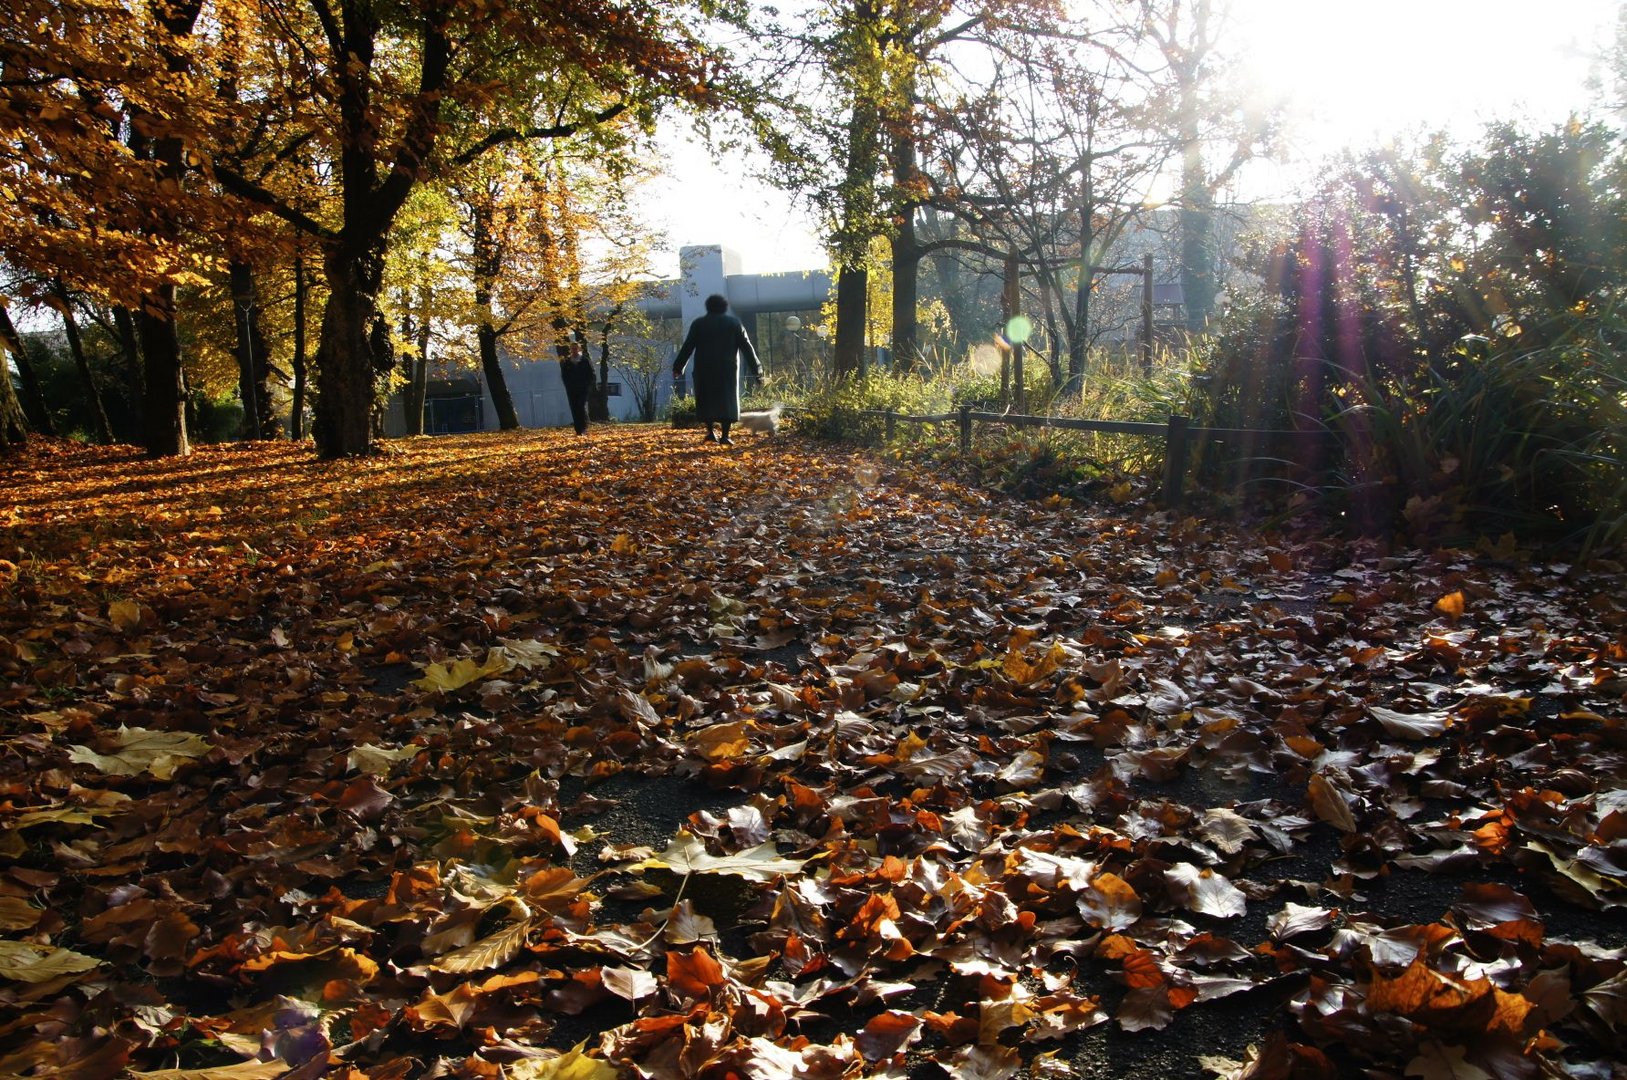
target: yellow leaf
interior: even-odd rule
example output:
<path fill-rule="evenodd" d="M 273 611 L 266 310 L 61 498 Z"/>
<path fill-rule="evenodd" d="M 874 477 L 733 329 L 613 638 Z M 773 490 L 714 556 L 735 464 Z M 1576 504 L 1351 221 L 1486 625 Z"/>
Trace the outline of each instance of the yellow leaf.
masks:
<path fill-rule="evenodd" d="M 506 964 L 523 950 L 531 924 L 530 920 L 523 920 L 502 929 L 481 940 L 448 953 L 429 966 L 436 970 L 457 973 L 468 973 L 498 968 Z"/>
<path fill-rule="evenodd" d="M 0 930 L 7 931 L 27 930 L 36 925 L 43 913 L 43 909 L 35 907 L 22 897 L 0 896 Z"/>
<path fill-rule="evenodd" d="M 691 833 L 680 831 L 665 852 L 635 865 L 635 869 L 657 868 L 666 869 L 679 874 L 710 873 L 737 876 L 760 882 L 772 881 L 782 876 L 798 874 L 803 870 L 803 861 L 780 858 L 771 841 L 733 855 L 713 856 L 706 851 L 703 843 Z"/>
<path fill-rule="evenodd" d="M 24 812 L 11 819 L 9 823 L 12 827 L 20 830 L 34 825 L 54 823 L 69 824 L 94 824 L 95 816 L 93 812 L 79 807 L 55 807 L 48 809 Z"/>
<path fill-rule="evenodd" d="M 509 1080 L 618 1080 L 621 1074 L 617 1068 L 606 1061 L 587 1056 L 582 1050 L 583 1044 L 579 1044 L 570 1051 L 554 1058 L 529 1058 L 505 1064 L 504 1071 Z"/>
<path fill-rule="evenodd" d="M 124 600 L 110 602 L 109 607 L 109 620 L 116 629 L 122 632 L 132 629 L 139 625 L 141 621 L 141 608 L 135 601 Z"/>
<path fill-rule="evenodd" d="M 426 667 L 424 677 L 414 681 L 413 685 L 429 691 L 451 692 L 492 675 L 504 673 L 515 665 L 505 651 L 499 648 L 488 650 L 486 660 L 478 664 L 471 659 L 461 658 L 449 664 L 433 663 Z"/>
<path fill-rule="evenodd" d="M 717 762 L 738 758 L 749 750 L 752 726 L 747 720 L 711 725 L 688 736 L 688 741 L 699 753 L 710 761 Z"/>
<path fill-rule="evenodd" d="M 534 640 L 500 639 L 500 648 L 515 665 L 527 670 L 546 666 L 551 663 L 553 658 L 560 655 L 560 650 L 555 646 Z"/>
<path fill-rule="evenodd" d="M 200 757 L 209 752 L 212 745 L 198 736 L 187 732 L 169 732 L 121 726 L 115 738 L 116 752 L 110 755 L 103 755 L 87 747 L 75 744 L 70 747 L 69 757 L 71 761 L 91 765 L 106 775 L 131 776 L 148 773 L 161 780 L 171 779 L 175 771 L 184 761 Z"/>
<path fill-rule="evenodd" d="M 36 946 L 26 942 L 0 940 L 0 977 L 20 982 L 36 983 L 48 981 L 65 975 L 88 971 L 100 965 L 100 960 L 70 950 Z"/>
<path fill-rule="evenodd" d="M 193 1069 L 169 1069 L 153 1071 L 131 1071 L 129 1075 L 140 1080 L 273 1080 L 289 1072 L 287 1063 L 279 1060 L 269 1062 L 247 1061 L 230 1065 Z"/>
<path fill-rule="evenodd" d="M 897 745 L 894 752 L 895 758 L 902 763 L 909 760 L 917 753 L 927 748 L 928 740 L 911 730 Z"/>
<path fill-rule="evenodd" d="M 409 744 L 400 748 L 392 749 L 372 744 L 364 744 L 351 750 L 347 757 L 347 765 L 349 769 L 375 775 L 387 775 L 397 763 L 414 758 L 424 748 L 415 744 Z"/>

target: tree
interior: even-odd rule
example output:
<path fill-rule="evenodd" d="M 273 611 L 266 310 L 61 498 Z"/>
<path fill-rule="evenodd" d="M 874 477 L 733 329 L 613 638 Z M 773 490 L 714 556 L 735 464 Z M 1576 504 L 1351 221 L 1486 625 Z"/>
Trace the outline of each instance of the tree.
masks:
<path fill-rule="evenodd" d="M 993 38 L 1013 60 L 995 68 L 981 85 L 968 85 L 962 98 L 944 98 L 930 179 L 943 196 L 932 203 L 961 226 L 935 242 L 941 250 L 959 249 L 979 257 L 978 272 L 1008 274 L 1003 265 L 1014 257 L 1031 320 L 1043 327 L 1053 381 L 1078 391 L 1088 350 L 1099 325 L 1091 310 L 1100 268 L 1126 233 L 1147 214 L 1147 193 L 1172 153 L 1172 140 L 1148 125 L 1148 105 L 1158 89 L 1158 73 L 1132 61 L 1139 48 L 1140 27 L 1107 23 L 1039 37 L 1024 28 L 1003 29 Z"/>
<path fill-rule="evenodd" d="M 681 22 L 682 10 L 600 0 L 525 0 L 474 7 L 422 0 L 386 7 L 350 0 L 331 7 L 323 0 L 284 4 L 261 28 L 268 37 L 279 32 L 281 51 L 310 69 L 317 92 L 315 106 L 290 110 L 286 134 L 322 147 L 332 170 L 341 209 L 333 227 L 314 220 L 281 197 L 216 161 L 214 172 L 228 189 L 271 210 L 319 239 L 329 291 L 317 356 L 316 440 L 319 454 L 328 458 L 368 453 L 373 445 L 370 421 L 379 371 L 368 338 L 376 317 L 391 224 L 416 186 L 451 169 L 465 167 L 495 147 L 523 141 L 571 138 L 623 115 L 647 124 L 661 99 L 704 100 L 714 57 Z M 514 122 L 498 126 L 474 122 L 491 115 L 498 104 Z"/>
<path fill-rule="evenodd" d="M 458 235 L 457 212 L 445 185 L 423 186 L 415 190 L 394 224 L 384 294 L 391 299 L 389 318 L 399 328 L 395 350 L 405 369 L 400 373 L 405 434 L 421 436 L 433 347 L 449 345 L 459 334 L 467 315 L 467 281 L 457 261 Z"/>
<path fill-rule="evenodd" d="M 29 432 L 29 425 L 11 378 L 7 353 L 22 356 L 20 339 L 11 326 L 9 318 L 0 306 L 0 315 L 5 321 L 0 327 L 0 455 L 6 454 L 26 442 Z"/>
<path fill-rule="evenodd" d="M 90 413 L 96 438 L 103 444 L 111 444 L 114 440 L 112 427 L 85 348 L 78 321 L 74 311 L 74 302 L 62 280 L 58 278 L 53 283 L 45 302 L 59 314 L 70 353 L 80 380 L 81 396 Z"/>
<path fill-rule="evenodd" d="M 633 400 L 640 419 L 646 422 L 656 420 L 660 400 L 659 391 L 679 342 L 673 333 L 665 333 L 635 306 L 620 305 L 605 322 L 603 338 L 608 353 L 610 340 L 614 341 L 614 359 L 608 362 L 623 383 Z"/>
<path fill-rule="evenodd" d="M 193 38 L 202 0 L 112 6 L 80 0 L 20 0 L 11 6 L 8 33 L 0 43 L 0 77 L 7 107 L 0 110 L 0 131 L 9 150 L 0 160 L 6 188 L 18 207 L 17 224 L 0 239 L 10 263 L 35 271 L 42 283 L 60 280 L 74 291 L 130 308 L 130 335 L 139 339 L 145 370 L 146 443 L 149 454 L 185 454 L 189 449 L 184 420 L 184 382 L 174 324 L 174 289 L 198 281 L 214 255 L 188 238 L 230 232 L 216 203 L 196 196 L 185 174 L 220 116 L 203 70 L 211 61 L 213 40 Z"/>
<path fill-rule="evenodd" d="M 1244 108 L 1227 83 L 1224 60 L 1218 55 L 1227 11 L 1223 0 L 1218 9 L 1214 0 L 1141 0 L 1143 28 L 1159 50 L 1168 68 L 1162 109 L 1175 136 L 1179 155 L 1179 180 L 1176 200 L 1182 292 L 1187 330 L 1197 332 L 1207 327 L 1218 293 L 1216 217 L 1216 198 L 1276 126 L 1274 115 Z M 1226 161 L 1217 167 L 1211 165 L 1209 148 L 1219 143 L 1226 151 Z"/>
<path fill-rule="evenodd" d="M 10 362 L 15 363 L 21 384 L 20 406 L 28 424 L 35 431 L 44 435 L 54 435 L 55 431 L 50 412 L 43 395 L 33 360 L 28 354 L 26 344 L 12 320 L 7 306 L 0 302 L 0 349 L 9 354 Z"/>

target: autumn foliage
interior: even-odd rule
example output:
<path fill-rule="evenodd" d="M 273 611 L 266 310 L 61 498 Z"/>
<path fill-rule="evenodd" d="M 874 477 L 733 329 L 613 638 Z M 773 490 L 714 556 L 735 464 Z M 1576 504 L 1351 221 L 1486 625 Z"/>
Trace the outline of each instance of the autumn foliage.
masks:
<path fill-rule="evenodd" d="M 7 752 L 0 773 L 1 1074 L 62 1077 L 769 1077 L 1130 1075 L 1144 1058 L 1169 1076 L 1610 1076 L 1627 1021 L 1627 797 L 1623 796 L 1624 603 L 1616 581 L 1459 553 L 1372 553 L 1222 533 L 1166 513 L 1011 501 L 842 449 L 761 438 L 721 452 L 671 429 L 603 428 L 584 439 L 541 432 L 394 442 L 386 458 L 326 465 L 293 444 L 221 447 L 155 463 L 127 448 L 58 450 L 38 441 L 0 471 L 0 716 Z"/>

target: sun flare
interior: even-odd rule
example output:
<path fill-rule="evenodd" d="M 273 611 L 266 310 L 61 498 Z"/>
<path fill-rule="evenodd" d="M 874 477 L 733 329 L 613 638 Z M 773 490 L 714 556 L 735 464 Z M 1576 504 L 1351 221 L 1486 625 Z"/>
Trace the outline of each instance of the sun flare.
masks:
<path fill-rule="evenodd" d="M 1444 129 L 1471 136 L 1484 123 L 1527 116 L 1553 122 L 1590 105 L 1583 85 L 1601 28 L 1611 26 L 1616 8 L 1614 0 L 1569 0 L 1563 5 L 1534 5 L 1525 0 L 1366 0 L 1359 4 L 1336 0 L 1235 0 L 1224 33 L 1262 102 L 1277 101 L 1286 107 L 1291 127 L 1289 148 L 1311 160 L 1339 148 L 1380 144 L 1411 133 Z"/>

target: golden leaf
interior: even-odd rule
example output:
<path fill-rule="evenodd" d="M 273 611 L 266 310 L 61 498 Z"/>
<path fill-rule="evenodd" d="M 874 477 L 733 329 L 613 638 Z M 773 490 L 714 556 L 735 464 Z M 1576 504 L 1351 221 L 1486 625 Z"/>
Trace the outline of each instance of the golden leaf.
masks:
<path fill-rule="evenodd" d="M 122 632 L 127 631 L 139 626 L 141 619 L 141 606 L 134 601 L 124 600 L 110 602 L 108 616 L 114 627 Z"/>
<path fill-rule="evenodd" d="M 531 925 L 531 920 L 521 920 L 481 940 L 447 954 L 429 966 L 435 970 L 458 973 L 468 973 L 501 967 L 521 952 Z"/>
<path fill-rule="evenodd" d="M 0 940 L 0 977 L 20 982 L 35 983 L 45 982 L 66 975 L 88 971 L 100 965 L 102 961 L 71 950 L 38 946 L 25 942 L 6 940 Z"/>
<path fill-rule="evenodd" d="M 1357 827 L 1355 819 L 1344 794 L 1321 774 L 1313 774 L 1308 783 L 1309 799 L 1313 810 L 1320 819 L 1345 832 L 1354 833 Z"/>

